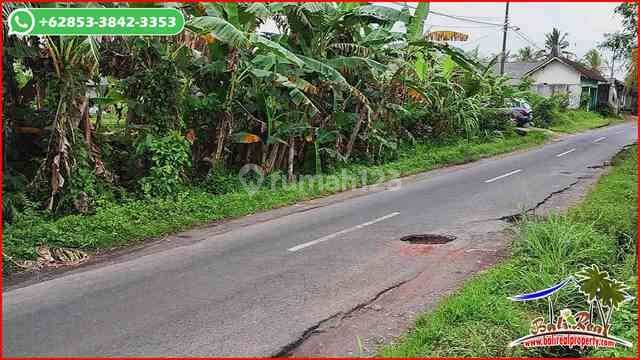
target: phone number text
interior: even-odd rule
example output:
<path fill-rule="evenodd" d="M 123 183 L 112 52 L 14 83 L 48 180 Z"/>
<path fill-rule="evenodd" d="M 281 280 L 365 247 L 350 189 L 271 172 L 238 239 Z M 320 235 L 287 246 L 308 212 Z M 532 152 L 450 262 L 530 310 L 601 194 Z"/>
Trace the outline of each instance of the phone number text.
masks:
<path fill-rule="evenodd" d="M 56 16 L 54 17 L 42 18 L 38 20 L 42 27 L 57 28 L 171 28 L 176 26 L 178 20 L 174 17 L 165 17 L 143 16 L 138 17 L 130 16 L 123 16 L 119 17 L 113 16 L 108 17 L 104 16 L 99 17 L 81 16 Z"/>

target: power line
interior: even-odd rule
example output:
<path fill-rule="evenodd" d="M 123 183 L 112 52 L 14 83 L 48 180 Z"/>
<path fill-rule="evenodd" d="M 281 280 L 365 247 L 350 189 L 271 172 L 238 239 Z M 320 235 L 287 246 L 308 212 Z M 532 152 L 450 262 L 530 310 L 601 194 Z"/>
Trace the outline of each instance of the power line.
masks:
<path fill-rule="evenodd" d="M 522 34 L 519 30 L 515 30 L 514 33 L 519 36 L 519 37 L 539 50 L 543 50 L 544 49 L 539 46 L 527 36 L 523 33 Z"/>
<path fill-rule="evenodd" d="M 493 26 L 501 27 L 504 25 L 499 23 L 494 23 L 480 20 L 476 20 L 476 18 L 472 17 L 457 15 L 452 15 L 431 10 L 430 9 L 429 14 L 432 14 L 444 17 L 455 19 L 461 21 L 476 23 Z M 405 6 L 408 8 L 413 9 L 415 10 L 417 7 L 407 4 Z"/>
<path fill-rule="evenodd" d="M 492 34 L 489 34 L 482 36 L 470 42 L 466 42 L 462 44 L 458 45 L 458 46 L 462 48 L 467 47 L 471 45 L 477 45 L 480 41 L 481 40 L 486 38 L 490 36 Z"/>
<path fill-rule="evenodd" d="M 434 27 L 438 27 L 457 28 L 467 28 L 482 29 L 486 29 L 495 28 L 495 26 L 485 25 L 453 25 L 435 24 L 431 24 L 427 23 L 426 25 Z"/>
<path fill-rule="evenodd" d="M 429 12 L 432 13 L 432 14 L 457 20 L 462 21 L 487 25 L 499 27 L 503 26 L 503 24 L 494 23 L 478 20 L 467 18 L 461 16 L 451 15 L 443 13 L 432 11 Z"/>

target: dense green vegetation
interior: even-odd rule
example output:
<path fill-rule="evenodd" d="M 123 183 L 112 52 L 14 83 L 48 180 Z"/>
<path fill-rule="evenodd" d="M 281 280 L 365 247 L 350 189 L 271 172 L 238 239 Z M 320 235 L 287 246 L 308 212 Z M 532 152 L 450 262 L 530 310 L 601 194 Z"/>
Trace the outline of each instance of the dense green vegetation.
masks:
<path fill-rule="evenodd" d="M 215 189 L 204 185 L 186 190 L 173 198 L 131 199 L 116 204 L 108 201 L 92 215 L 71 215 L 58 218 L 51 216 L 47 217 L 38 211 L 24 212 L 4 231 L 3 250 L 6 255 L 16 259 L 34 259 L 36 255 L 36 246 L 42 244 L 80 248 L 90 250 L 120 246 L 133 241 L 162 235 L 206 222 L 245 215 L 344 190 L 389 180 L 446 165 L 459 164 L 485 157 L 542 144 L 549 136 L 543 132 L 534 132 L 525 137 L 510 134 L 504 138 L 497 138 L 492 141 L 471 141 L 462 139 L 444 143 L 424 143 L 402 150 L 398 160 L 376 166 L 350 165 L 320 177 L 304 179 L 291 183 L 280 181 L 278 175 L 273 176 L 273 187 L 269 179 L 256 193 L 252 193 L 242 186 L 236 174 L 218 177 Z M 12 266 L 10 262 L 5 262 L 5 266 Z"/>
<path fill-rule="evenodd" d="M 393 171 L 398 176 L 543 143 L 545 135 L 535 133 L 522 138 L 515 136 L 507 107 L 515 97 L 528 99 L 535 109 L 537 127 L 552 127 L 567 108 L 563 95 L 543 99 L 530 91 L 526 83 L 516 89 L 491 70 L 495 60 L 481 61 L 453 47 L 425 39 L 423 25 L 429 13 L 429 3 L 420 3 L 416 12 L 362 3 L 226 3 L 146 4 L 134 6 L 178 6 L 187 20 L 186 30 L 175 37 L 9 37 L 5 26 L 3 106 L 3 253 L 14 260 L 35 258 L 36 245 L 64 246 L 91 250 L 121 245 L 201 223 L 255 212 L 341 190 L 334 186 L 305 189 L 299 177 L 356 179 L 362 171 Z M 239 183 L 238 172 L 247 164 L 255 164 L 262 176 L 278 178 L 277 185 L 252 195 Z M 268 22 L 275 24 L 278 33 L 259 33 L 259 26 Z M 113 4 L 50 4 L 46 6 L 117 6 Z M 406 24 L 406 33 L 391 30 L 398 21 Z M 3 4 L 4 16 L 21 4 Z M 376 180 L 371 178 L 357 181 L 360 185 Z"/>
<path fill-rule="evenodd" d="M 547 219 L 526 219 L 519 227 L 519 234 L 513 245 L 513 257 L 470 280 L 459 290 L 447 298 L 433 311 L 422 315 L 417 321 L 414 329 L 397 343 L 384 349 L 382 355 L 392 357 L 455 356 L 552 356 L 565 355 L 618 356 L 635 357 L 637 353 L 637 304 L 633 300 L 614 313 L 611 333 L 634 342 L 634 349 L 616 349 L 590 351 L 556 347 L 552 352 L 535 352 L 505 346 L 511 341 L 528 333 L 530 320 L 546 312 L 547 302 L 516 303 L 506 297 L 544 288 L 577 271 L 584 265 L 596 264 L 605 269 L 614 277 L 631 286 L 630 294 L 635 294 L 637 286 L 637 147 L 633 146 L 620 154 L 613 162 L 613 170 L 602 178 L 582 203 L 563 216 L 553 216 Z M 584 296 L 569 292 L 561 293 L 557 303 L 578 309 L 587 307 Z"/>
<path fill-rule="evenodd" d="M 569 111 L 557 114 L 555 120 L 551 126 L 550 129 L 554 131 L 566 133 L 574 133 L 586 130 L 607 126 L 622 121 L 622 117 L 612 116 L 604 116 L 598 113 L 590 112 L 582 110 L 578 110 L 574 111 Z"/>

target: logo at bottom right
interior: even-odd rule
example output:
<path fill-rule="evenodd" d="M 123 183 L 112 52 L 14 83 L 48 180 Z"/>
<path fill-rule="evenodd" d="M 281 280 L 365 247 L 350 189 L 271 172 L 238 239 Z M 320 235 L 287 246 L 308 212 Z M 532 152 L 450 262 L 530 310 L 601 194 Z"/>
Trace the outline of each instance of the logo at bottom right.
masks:
<path fill-rule="evenodd" d="M 520 346 L 527 348 L 560 346 L 575 347 L 599 347 L 612 348 L 617 346 L 632 347 L 632 342 L 616 337 L 610 333 L 613 312 L 635 297 L 628 294 L 629 287 L 622 282 L 610 277 L 608 273 L 602 270 L 596 265 L 591 265 L 568 277 L 548 288 L 534 292 L 513 296 L 509 298 L 514 301 L 538 301 L 546 299 L 548 303 L 548 312 L 547 317 L 541 316 L 532 320 L 529 334 L 509 343 L 509 347 Z M 563 289 L 567 292 L 572 287 L 585 296 L 588 309 L 575 312 L 568 308 L 561 309 L 557 315 L 554 312 L 554 304 L 551 296 Z"/>

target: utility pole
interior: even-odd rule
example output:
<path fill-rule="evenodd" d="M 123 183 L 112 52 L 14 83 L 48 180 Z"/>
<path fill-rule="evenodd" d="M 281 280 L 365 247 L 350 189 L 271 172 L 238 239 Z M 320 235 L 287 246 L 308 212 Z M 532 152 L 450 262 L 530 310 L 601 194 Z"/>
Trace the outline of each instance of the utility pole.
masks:
<path fill-rule="evenodd" d="M 506 57 L 506 46 L 507 38 L 508 24 L 509 18 L 508 20 L 509 12 L 509 2 L 506 2 L 505 15 L 504 25 L 503 30 L 503 35 L 502 50 L 501 54 L 500 71 L 500 75 L 504 75 L 504 68 Z"/>

